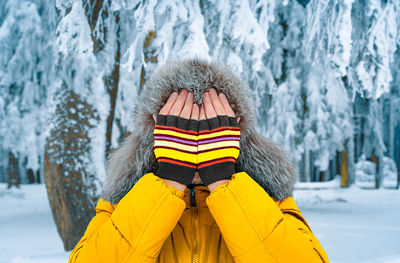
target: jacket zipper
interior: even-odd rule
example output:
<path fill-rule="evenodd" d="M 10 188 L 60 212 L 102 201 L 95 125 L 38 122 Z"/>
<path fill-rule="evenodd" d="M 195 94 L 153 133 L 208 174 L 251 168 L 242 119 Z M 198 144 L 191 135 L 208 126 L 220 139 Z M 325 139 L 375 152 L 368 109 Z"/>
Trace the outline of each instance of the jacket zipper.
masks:
<path fill-rule="evenodd" d="M 192 211 L 192 218 L 194 223 L 194 227 L 193 232 L 194 234 L 192 250 L 192 261 L 193 263 L 197 263 L 199 262 L 198 249 L 197 233 L 198 231 L 198 207 L 197 207 L 195 195 L 196 189 L 192 188 L 194 189 L 189 189 L 190 195 L 190 203 Z"/>

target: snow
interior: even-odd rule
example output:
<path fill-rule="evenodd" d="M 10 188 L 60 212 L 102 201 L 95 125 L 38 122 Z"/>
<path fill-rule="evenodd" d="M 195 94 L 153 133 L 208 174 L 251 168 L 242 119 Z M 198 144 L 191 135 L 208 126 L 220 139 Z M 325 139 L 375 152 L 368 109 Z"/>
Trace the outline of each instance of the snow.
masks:
<path fill-rule="evenodd" d="M 44 184 L 38 185 L 22 185 L 21 190 L 14 188 L 6 189 L 6 184 L 0 183 L 0 190 L 0 263 L 44 263 L 51 262 L 56 263 L 60 262 L 67 263 L 69 254 L 64 251 L 62 242 L 58 235 L 47 197 L 46 189 Z"/>
<path fill-rule="evenodd" d="M 362 190 L 355 186 L 349 189 L 343 189 L 337 188 L 338 180 L 332 182 L 327 186 L 318 186 L 319 190 L 295 190 L 294 197 L 299 207 L 314 233 L 327 253 L 331 263 L 350 263 L 354 262 L 373 263 L 400 263 L 400 225 L 400 191 L 391 189 L 369 190 Z M 55 263 L 68 261 L 69 253 L 64 251 L 61 240 L 58 235 L 48 202 L 46 190 L 44 185 L 22 185 L 20 189 L 6 189 L 6 185 L 2 183 L 0 187 L 0 246 L 0 263 Z M 311 184 L 308 188 L 315 188 Z"/>
<path fill-rule="evenodd" d="M 395 162 L 391 159 L 387 157 L 384 157 L 383 160 L 382 164 L 383 168 L 382 168 L 384 176 L 382 184 L 384 188 L 395 188 L 397 185 L 397 168 Z"/>
<path fill-rule="evenodd" d="M 295 185 L 295 189 L 298 190 L 315 190 L 328 189 L 332 189 L 340 187 L 341 180 L 341 176 L 339 175 L 335 175 L 337 176 L 333 180 L 325 182 L 297 182 Z"/>
<path fill-rule="evenodd" d="M 374 188 L 376 183 L 376 165 L 374 162 L 366 160 L 365 155 L 361 155 L 360 159 L 355 165 L 355 178 L 356 178 L 355 182 L 359 187 L 366 188 Z"/>
<path fill-rule="evenodd" d="M 313 232 L 316 236 L 327 253 L 331 263 L 340 262 L 389 263 L 400 262 L 400 227 L 398 223 L 400 220 L 400 191 L 396 190 L 383 189 L 377 190 L 362 190 L 355 186 L 349 189 L 332 189 L 317 191 L 313 190 L 299 191 L 295 192 L 294 197 L 302 213 L 311 227 Z"/>
<path fill-rule="evenodd" d="M 71 11 L 60 23 L 57 29 L 56 34 L 59 36 L 56 43 L 58 50 L 64 57 L 68 55 L 74 54 L 78 56 L 84 56 L 85 53 L 89 53 L 93 48 L 93 44 L 90 37 L 90 27 L 88 23 L 82 6 L 79 2 L 75 2 L 72 7 Z"/>

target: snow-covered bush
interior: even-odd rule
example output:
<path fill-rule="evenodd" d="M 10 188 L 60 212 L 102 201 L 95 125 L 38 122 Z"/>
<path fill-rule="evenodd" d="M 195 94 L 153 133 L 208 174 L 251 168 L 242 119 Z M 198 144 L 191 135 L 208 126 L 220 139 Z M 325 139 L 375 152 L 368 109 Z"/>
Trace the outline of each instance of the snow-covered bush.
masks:
<path fill-rule="evenodd" d="M 355 181 L 356 185 L 362 188 L 375 188 L 376 184 L 376 165 L 374 162 L 366 160 L 366 159 L 365 155 L 361 155 L 360 159 L 355 165 Z"/>
<path fill-rule="evenodd" d="M 396 188 L 398 183 L 398 171 L 395 163 L 392 159 L 388 157 L 384 157 L 382 161 L 382 169 L 383 179 L 382 186 L 386 188 Z"/>

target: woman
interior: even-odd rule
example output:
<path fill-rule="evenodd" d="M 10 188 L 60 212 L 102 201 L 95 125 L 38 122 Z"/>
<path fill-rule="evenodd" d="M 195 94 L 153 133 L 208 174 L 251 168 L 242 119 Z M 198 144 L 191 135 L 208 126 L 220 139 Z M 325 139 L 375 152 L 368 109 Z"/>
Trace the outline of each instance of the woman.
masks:
<path fill-rule="evenodd" d="M 107 177 L 102 195 L 96 207 L 96 215 L 89 224 L 85 233 L 70 255 L 69 263 L 98 262 L 285 262 L 328 262 L 327 256 L 291 196 L 297 176 L 292 162 L 280 148 L 256 132 L 254 115 L 246 86 L 228 70 L 217 65 L 195 60 L 166 64 L 156 72 L 146 84 L 140 96 L 134 115 L 134 131 L 111 156 L 108 161 Z"/>

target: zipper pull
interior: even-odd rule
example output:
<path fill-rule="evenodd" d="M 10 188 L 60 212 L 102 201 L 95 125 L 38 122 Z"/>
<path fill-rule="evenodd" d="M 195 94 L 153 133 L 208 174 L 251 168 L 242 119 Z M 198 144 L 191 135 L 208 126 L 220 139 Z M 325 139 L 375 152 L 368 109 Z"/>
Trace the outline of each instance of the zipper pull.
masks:
<path fill-rule="evenodd" d="M 190 205 L 192 206 L 196 206 L 196 200 L 195 195 L 196 189 L 192 188 L 193 189 L 189 189 L 190 197 Z"/>

